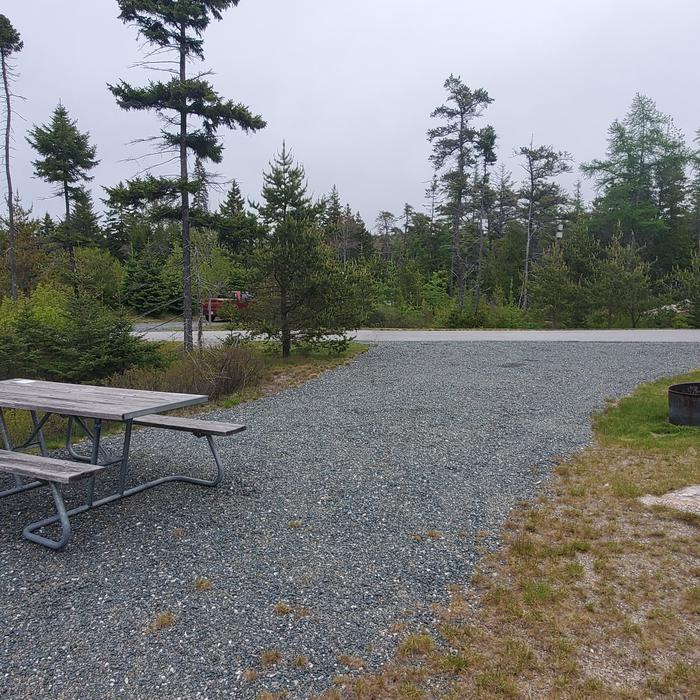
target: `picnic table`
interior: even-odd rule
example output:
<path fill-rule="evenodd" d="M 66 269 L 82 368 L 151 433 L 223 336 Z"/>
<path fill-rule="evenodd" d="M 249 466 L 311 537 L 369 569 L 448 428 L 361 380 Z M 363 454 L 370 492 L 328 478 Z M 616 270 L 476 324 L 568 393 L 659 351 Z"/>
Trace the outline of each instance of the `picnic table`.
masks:
<path fill-rule="evenodd" d="M 53 549 L 63 549 L 70 538 L 70 517 L 102 505 L 113 502 L 167 482 L 179 481 L 204 486 L 217 486 L 223 478 L 223 467 L 213 437 L 239 433 L 246 428 L 241 425 L 161 415 L 175 409 L 203 404 L 208 401 L 207 395 L 185 394 L 126 389 L 25 379 L 0 380 L 0 433 L 4 449 L 0 451 L 0 470 L 14 477 L 14 486 L 0 492 L 0 499 L 44 486 L 51 488 L 56 508 L 56 514 L 25 526 L 23 533 L 25 538 Z M 166 476 L 129 487 L 129 464 L 132 429 L 134 425 L 189 432 L 196 437 L 206 437 L 217 467 L 217 474 L 212 480 L 177 474 Z M 71 460 L 50 459 L 42 429 L 53 414 L 66 418 L 66 448 Z M 28 437 L 19 444 L 13 446 L 2 409 L 24 410 L 29 412 L 33 427 Z M 116 456 L 108 454 L 100 444 L 104 420 L 123 423 L 124 429 L 121 453 Z M 95 477 L 114 464 L 119 466 L 116 492 L 95 500 Z M 70 510 L 65 509 L 62 486 L 83 479 L 88 482 L 85 503 Z M 73 444 L 73 431 L 76 423 L 84 430 L 90 449 L 90 455 L 77 453 Z M 39 534 L 40 529 L 59 522 L 62 530 L 60 539 L 54 540 Z M 24 454 L 31 447 L 39 448 L 40 455 Z"/>

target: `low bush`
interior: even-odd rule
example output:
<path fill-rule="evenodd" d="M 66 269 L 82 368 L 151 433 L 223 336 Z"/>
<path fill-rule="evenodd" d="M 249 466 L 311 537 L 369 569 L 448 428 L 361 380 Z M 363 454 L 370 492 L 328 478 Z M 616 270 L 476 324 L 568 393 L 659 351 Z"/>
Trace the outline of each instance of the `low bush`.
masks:
<path fill-rule="evenodd" d="M 184 393 L 205 394 L 214 399 L 241 391 L 245 387 L 256 383 L 260 377 L 263 367 L 262 359 L 245 347 L 222 346 L 213 348 L 206 348 L 200 351 L 178 357 L 165 369 L 160 368 L 134 367 L 109 378 L 107 384 L 115 387 Z"/>
<path fill-rule="evenodd" d="M 131 367 L 158 364 L 158 353 L 154 346 L 132 335 L 132 326 L 126 317 L 89 297 L 77 297 L 73 291 L 59 285 L 40 284 L 30 296 L 14 301 L 5 298 L 0 306 L 0 378 L 17 377 L 73 382 L 94 382 Z"/>
<path fill-rule="evenodd" d="M 385 328 L 429 328 L 433 326 L 434 322 L 434 314 L 427 306 L 417 309 L 405 306 L 396 306 L 385 304 L 379 304 L 372 312 L 367 321 L 368 327 Z"/>

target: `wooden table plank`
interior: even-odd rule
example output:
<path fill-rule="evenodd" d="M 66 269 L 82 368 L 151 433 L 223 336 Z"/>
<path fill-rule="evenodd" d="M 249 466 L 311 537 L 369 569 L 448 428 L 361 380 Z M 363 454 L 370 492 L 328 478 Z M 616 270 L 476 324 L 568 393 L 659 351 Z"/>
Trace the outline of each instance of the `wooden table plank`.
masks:
<path fill-rule="evenodd" d="M 145 415 L 170 411 L 179 408 L 205 403 L 208 399 L 206 395 L 183 394 L 137 390 L 22 379 L 10 379 L 0 381 L 0 407 L 40 411 L 107 420 L 123 421 Z"/>

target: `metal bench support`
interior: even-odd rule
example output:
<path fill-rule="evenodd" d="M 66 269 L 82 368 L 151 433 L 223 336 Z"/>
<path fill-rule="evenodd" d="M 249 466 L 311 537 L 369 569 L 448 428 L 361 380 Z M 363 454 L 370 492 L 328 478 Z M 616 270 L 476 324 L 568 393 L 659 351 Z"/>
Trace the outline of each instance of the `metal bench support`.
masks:
<path fill-rule="evenodd" d="M 212 435 L 205 435 L 217 468 L 216 475 L 211 479 L 196 478 L 184 475 L 171 475 L 152 480 L 130 488 L 125 488 L 128 472 L 128 455 L 131 432 L 131 421 L 129 421 L 126 428 L 122 466 L 119 477 L 119 489 L 117 493 L 105 497 L 98 500 L 92 500 L 93 492 L 89 482 L 88 487 L 88 498 L 86 503 L 70 510 L 66 511 L 60 489 L 55 484 L 50 484 L 56 505 L 56 514 L 52 516 L 30 524 L 24 528 L 23 535 L 26 539 L 54 549 L 62 549 L 67 544 L 70 537 L 70 529 L 69 518 L 96 508 L 137 494 L 154 487 L 167 483 L 180 482 L 209 487 L 216 487 L 222 482 L 224 475 L 224 469 Z M 38 534 L 41 529 L 58 522 L 62 525 L 62 538 L 58 541 L 51 540 Z M 97 452 L 99 442 L 95 442 L 92 447 Z"/>

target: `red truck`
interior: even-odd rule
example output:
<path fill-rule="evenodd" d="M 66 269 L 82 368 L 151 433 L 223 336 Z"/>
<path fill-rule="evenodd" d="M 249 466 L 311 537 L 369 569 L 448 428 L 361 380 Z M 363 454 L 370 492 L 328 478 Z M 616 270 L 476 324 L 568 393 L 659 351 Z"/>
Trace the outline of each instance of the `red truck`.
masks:
<path fill-rule="evenodd" d="M 233 291 L 229 297 L 214 297 L 206 299 L 202 301 L 202 312 L 205 318 L 209 321 L 213 321 L 225 311 L 225 306 L 234 309 L 247 309 L 253 302 L 253 298 L 250 293 L 241 291 Z"/>

